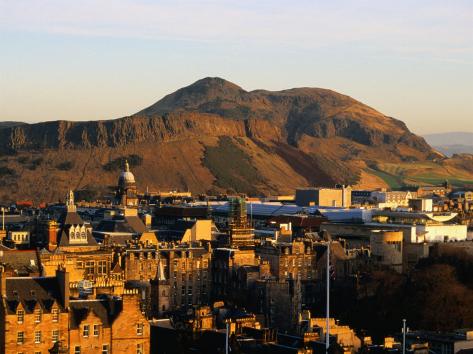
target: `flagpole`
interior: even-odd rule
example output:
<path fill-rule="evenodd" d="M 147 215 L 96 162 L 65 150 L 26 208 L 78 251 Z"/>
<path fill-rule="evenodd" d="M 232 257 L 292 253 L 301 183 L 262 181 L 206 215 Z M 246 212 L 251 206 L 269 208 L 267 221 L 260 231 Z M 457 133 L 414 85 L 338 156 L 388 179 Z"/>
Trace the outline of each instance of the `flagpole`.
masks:
<path fill-rule="evenodd" d="M 226 332 L 225 349 L 225 353 L 228 354 L 229 354 L 229 323 L 227 319 L 226 324 Z"/>
<path fill-rule="evenodd" d="M 329 311 L 330 303 L 330 250 L 330 240 L 327 240 L 327 250 L 326 255 L 327 253 L 326 275 L 326 333 L 325 344 L 326 354 L 328 354 L 329 350 L 329 334 L 330 326 L 329 322 L 330 316 L 330 309 Z"/>

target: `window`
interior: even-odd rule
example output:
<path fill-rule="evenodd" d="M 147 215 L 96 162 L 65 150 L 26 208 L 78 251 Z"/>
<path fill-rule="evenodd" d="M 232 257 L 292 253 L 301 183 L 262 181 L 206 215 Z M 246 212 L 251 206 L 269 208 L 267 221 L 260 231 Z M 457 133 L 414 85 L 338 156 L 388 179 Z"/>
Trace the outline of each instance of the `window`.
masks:
<path fill-rule="evenodd" d="M 20 324 L 24 322 L 24 314 L 25 314 L 24 310 L 18 310 L 17 313 L 17 322 Z"/>
<path fill-rule="evenodd" d="M 59 318 L 59 309 L 57 308 L 53 308 L 51 311 L 52 317 L 52 321 L 54 322 L 58 322 Z"/>
<path fill-rule="evenodd" d="M 137 345 L 136 350 L 136 354 L 142 354 L 144 353 L 143 349 L 143 345 L 144 344 L 140 343 L 138 344 Z"/>
<path fill-rule="evenodd" d="M 79 346 L 75 346 L 74 349 L 74 354 L 81 354 L 81 347 Z"/>
<path fill-rule="evenodd" d="M 41 351 L 35 351 L 34 354 L 41 354 Z"/>
<path fill-rule="evenodd" d="M 88 337 L 89 335 L 89 325 L 84 325 L 83 328 L 83 337 Z"/>
<path fill-rule="evenodd" d="M 109 346 L 108 344 L 104 344 L 103 346 L 102 344 L 102 354 L 108 354 L 109 352 Z"/>
<path fill-rule="evenodd" d="M 137 335 L 143 335 L 143 331 L 144 327 L 143 323 L 138 323 L 136 326 L 136 331 Z"/>
<path fill-rule="evenodd" d="M 94 336 L 99 336 L 99 326 L 98 324 L 94 324 L 93 327 L 93 332 Z"/>
<path fill-rule="evenodd" d="M 53 330 L 52 333 L 52 342 L 54 343 L 59 341 L 59 330 Z"/>
<path fill-rule="evenodd" d="M 34 319 L 36 323 L 37 323 L 41 322 L 42 316 L 42 311 L 39 307 L 38 309 L 35 309 L 34 314 Z"/>
<path fill-rule="evenodd" d="M 100 274 L 106 274 L 107 272 L 107 261 L 103 261 L 103 260 L 98 262 L 98 267 L 97 272 Z"/>
<path fill-rule="evenodd" d="M 85 274 L 94 274 L 94 261 L 87 261 L 85 264 Z"/>
<path fill-rule="evenodd" d="M 23 344 L 24 342 L 24 332 L 22 331 L 18 332 L 17 333 L 17 344 Z"/>
<path fill-rule="evenodd" d="M 41 343 L 41 331 L 35 331 L 34 336 L 34 342 L 37 343 Z"/>

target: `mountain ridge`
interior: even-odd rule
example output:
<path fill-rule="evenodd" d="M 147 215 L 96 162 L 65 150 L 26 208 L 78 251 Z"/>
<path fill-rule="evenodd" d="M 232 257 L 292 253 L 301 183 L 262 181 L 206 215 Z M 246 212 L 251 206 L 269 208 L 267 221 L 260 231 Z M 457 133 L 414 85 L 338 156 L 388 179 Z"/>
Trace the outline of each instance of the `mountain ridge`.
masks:
<path fill-rule="evenodd" d="M 402 121 L 389 117 L 350 97 L 328 89 L 312 88 L 296 88 L 279 91 L 256 90 L 246 91 L 239 86 L 220 78 L 205 78 L 172 93 L 133 115 L 111 120 L 70 122 L 58 121 L 4 127 L 0 132 L 0 197 L 8 198 L 8 183 L 14 187 L 9 189 L 12 197 L 48 200 L 60 197 L 62 191 L 72 187 L 83 190 L 96 189 L 98 193 L 105 193 L 97 184 L 113 185 L 117 171 L 105 169 L 115 160 L 131 155 L 140 157 L 141 163 L 135 167 L 138 180 L 154 189 L 171 188 L 188 189 L 196 193 L 213 192 L 243 192 L 255 194 L 288 193 L 299 186 L 347 183 L 363 186 L 390 186 L 383 174 L 384 163 L 410 164 L 416 162 L 434 165 L 445 158 L 429 146 L 423 138 L 412 133 Z M 40 181 L 45 185 L 48 178 L 56 181 L 57 189 L 42 189 L 35 185 Z M 444 171 L 454 171 L 456 167 L 443 167 Z M 233 165 L 228 163 L 231 158 L 239 163 Z M 462 178 L 469 180 L 470 174 L 463 174 Z"/>

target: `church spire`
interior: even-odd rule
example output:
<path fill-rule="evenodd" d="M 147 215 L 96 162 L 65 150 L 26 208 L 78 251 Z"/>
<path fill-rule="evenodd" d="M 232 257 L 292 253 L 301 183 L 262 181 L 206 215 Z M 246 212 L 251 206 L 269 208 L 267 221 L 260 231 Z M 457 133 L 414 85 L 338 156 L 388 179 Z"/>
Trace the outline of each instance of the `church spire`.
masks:
<path fill-rule="evenodd" d="M 69 192 L 67 196 L 66 197 L 66 207 L 68 212 L 72 212 L 77 210 L 76 209 L 74 198 L 74 192 L 71 190 L 69 190 Z"/>
<path fill-rule="evenodd" d="M 127 159 L 125 159 L 125 172 L 130 172 L 130 169 L 129 164 Z"/>

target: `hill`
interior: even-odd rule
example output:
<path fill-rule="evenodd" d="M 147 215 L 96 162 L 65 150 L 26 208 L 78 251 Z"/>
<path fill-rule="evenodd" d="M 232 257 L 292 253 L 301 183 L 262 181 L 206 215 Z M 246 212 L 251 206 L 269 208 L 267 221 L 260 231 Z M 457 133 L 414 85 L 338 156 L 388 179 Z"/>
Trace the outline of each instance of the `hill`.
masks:
<path fill-rule="evenodd" d="M 459 154 L 464 153 L 473 154 L 473 132 L 449 132 L 447 133 L 441 133 L 425 135 L 426 141 L 430 144 L 436 149 L 447 156 L 451 156 L 455 154 Z"/>
<path fill-rule="evenodd" d="M 131 116 L 112 120 L 80 122 L 60 121 L 10 126 L 0 130 L 0 200 L 30 199 L 51 201 L 62 197 L 68 188 L 81 190 L 90 198 L 100 194 L 106 194 L 115 183 L 121 160 L 126 157 L 133 161 L 133 168 L 140 189 L 160 190 L 173 189 L 190 190 L 196 193 L 241 192 L 252 194 L 292 193 L 295 187 L 312 185 L 331 186 L 337 183 L 347 183 L 361 187 L 389 186 L 394 181 L 402 185 L 408 183 L 431 183 L 423 180 L 434 173 L 440 178 L 454 176 L 459 184 L 469 184 L 473 179 L 473 165 L 467 158 L 446 159 L 428 145 L 424 139 L 410 132 L 403 122 L 387 116 L 352 98 L 327 89 L 313 88 L 298 88 L 280 91 L 255 90 L 249 92 L 234 84 L 219 78 L 206 78 L 168 95 L 149 107 Z"/>

